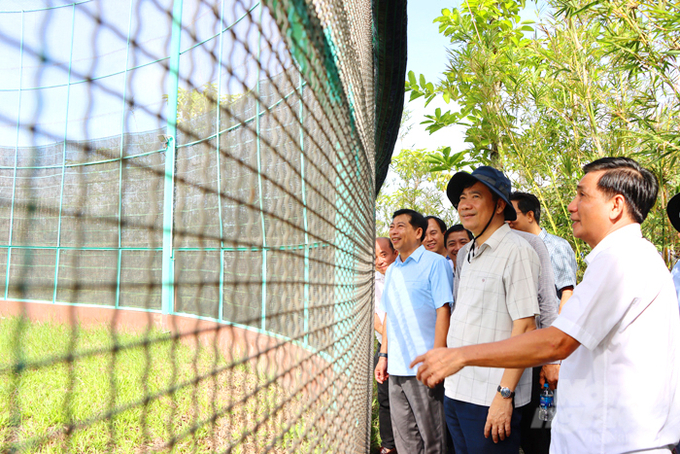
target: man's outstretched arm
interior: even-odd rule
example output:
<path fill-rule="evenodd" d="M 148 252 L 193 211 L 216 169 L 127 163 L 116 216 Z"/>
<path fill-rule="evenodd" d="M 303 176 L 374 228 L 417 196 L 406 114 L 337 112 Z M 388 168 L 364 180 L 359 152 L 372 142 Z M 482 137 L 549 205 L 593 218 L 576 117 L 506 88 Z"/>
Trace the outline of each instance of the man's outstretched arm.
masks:
<path fill-rule="evenodd" d="M 537 330 L 497 342 L 473 345 L 459 348 L 442 348 L 434 349 L 414 359 L 410 367 L 422 363 L 418 369 L 417 378 L 427 386 L 432 387 L 444 380 L 448 376 L 453 375 L 466 366 L 494 367 L 503 368 L 523 368 L 537 366 L 552 361 L 565 359 L 581 345 L 578 341 L 555 327 L 550 327 Z"/>

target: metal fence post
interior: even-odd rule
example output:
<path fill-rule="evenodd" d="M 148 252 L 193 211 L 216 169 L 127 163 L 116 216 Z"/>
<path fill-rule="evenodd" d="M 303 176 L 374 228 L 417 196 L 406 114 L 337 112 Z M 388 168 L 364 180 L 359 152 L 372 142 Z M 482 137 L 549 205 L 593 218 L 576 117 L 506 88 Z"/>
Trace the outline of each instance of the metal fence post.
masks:
<path fill-rule="evenodd" d="M 168 315 L 174 312 L 174 264 L 173 241 L 174 206 L 174 183 L 177 137 L 177 113 L 179 78 L 179 66 L 182 24 L 182 18 L 183 0 L 175 0 L 173 5 L 169 68 L 168 100 L 167 113 L 167 130 L 168 140 L 166 146 L 164 195 L 163 204 L 163 233 L 161 306 L 163 315 Z"/>

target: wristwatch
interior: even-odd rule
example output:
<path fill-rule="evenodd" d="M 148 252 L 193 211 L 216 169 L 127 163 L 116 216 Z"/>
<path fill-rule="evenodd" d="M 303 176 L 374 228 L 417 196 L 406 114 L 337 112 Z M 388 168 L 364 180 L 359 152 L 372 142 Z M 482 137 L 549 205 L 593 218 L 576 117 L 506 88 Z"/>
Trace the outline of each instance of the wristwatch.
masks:
<path fill-rule="evenodd" d="M 378 357 L 382 357 L 386 358 L 388 357 L 387 353 L 384 353 L 380 352 L 379 354 L 378 352 Z"/>
<path fill-rule="evenodd" d="M 497 390 L 501 395 L 503 398 L 508 399 L 512 398 L 515 396 L 515 392 L 506 387 L 502 387 L 499 385 L 497 389 Z"/>

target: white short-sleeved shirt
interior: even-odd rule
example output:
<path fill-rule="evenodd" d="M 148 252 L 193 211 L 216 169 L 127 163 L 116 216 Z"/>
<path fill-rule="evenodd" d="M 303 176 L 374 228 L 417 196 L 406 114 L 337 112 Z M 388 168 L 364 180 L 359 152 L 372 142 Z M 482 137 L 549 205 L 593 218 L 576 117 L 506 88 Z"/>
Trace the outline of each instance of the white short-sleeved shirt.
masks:
<path fill-rule="evenodd" d="M 374 288 L 375 292 L 374 305 L 374 314 L 378 316 L 383 323 L 384 321 L 385 313 L 381 310 L 379 306 L 385 283 L 385 275 L 379 272 L 380 271 L 375 271 L 375 275 Z M 382 334 L 374 330 L 376 338 L 378 343 L 382 344 Z"/>
<path fill-rule="evenodd" d="M 425 353 L 434 347 L 434 343 L 437 309 L 452 302 L 452 275 L 450 267 L 443 256 L 427 250 L 421 245 L 402 263 L 401 254 L 387 270 L 384 289 L 382 295 L 380 309 L 386 313 L 387 324 L 388 374 L 398 376 L 416 376 L 417 368 L 409 368 L 410 363 L 419 355 Z"/>
<path fill-rule="evenodd" d="M 553 325 L 582 343 L 561 365 L 559 386 L 560 396 L 555 419 L 552 424 L 551 453 L 607 454 L 657 450 L 675 445 L 680 438 L 680 318 L 673 284 L 668 271 L 655 247 L 642 237 L 639 224 L 632 224 L 611 233 L 600 242 L 586 258 L 588 266 L 582 282 L 578 286 Z"/>
<path fill-rule="evenodd" d="M 493 233 L 476 251 L 468 264 L 467 259 L 470 242 L 459 251 L 455 287 L 456 294 L 447 341 L 447 347 L 459 347 L 503 340 L 510 337 L 514 320 L 539 315 L 537 291 L 540 264 L 537 254 L 528 242 L 511 231 L 506 223 Z M 456 374 L 445 378 L 445 394 L 449 398 L 478 405 L 490 406 L 497 392 L 504 370 L 499 368 L 475 367 L 466 367 Z M 515 390 L 515 406 L 527 405 L 531 396 L 531 369 L 526 369 Z"/>

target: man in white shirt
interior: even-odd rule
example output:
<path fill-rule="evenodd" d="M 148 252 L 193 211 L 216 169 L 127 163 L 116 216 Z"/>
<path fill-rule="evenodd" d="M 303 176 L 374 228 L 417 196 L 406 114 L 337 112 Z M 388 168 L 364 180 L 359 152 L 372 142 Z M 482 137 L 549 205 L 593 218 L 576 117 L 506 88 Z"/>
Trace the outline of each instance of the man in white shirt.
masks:
<path fill-rule="evenodd" d="M 432 386 L 467 366 L 508 367 L 528 367 L 554 360 L 563 360 L 560 375 L 560 398 L 552 430 L 551 453 L 669 453 L 680 437 L 680 319 L 673 285 L 669 272 L 654 246 L 642 237 L 640 226 L 657 198 L 658 183 L 654 175 L 631 159 L 618 157 L 599 159 L 583 167 L 585 175 L 577 186 L 577 194 L 569 206 L 574 234 L 594 249 L 586 258 L 588 266 L 584 277 L 552 326 L 503 341 L 454 349 L 434 349 L 414 360 L 413 365 L 420 363 L 418 378 L 426 384 Z"/>
<path fill-rule="evenodd" d="M 379 307 L 380 300 L 384 289 L 385 281 L 385 274 L 389 266 L 396 260 L 398 253 L 394 248 L 389 238 L 381 237 L 377 237 L 375 243 L 375 288 L 374 311 L 374 329 L 376 338 L 378 343 L 374 358 L 374 367 L 377 365 L 382 342 L 382 333 L 385 314 Z M 382 383 L 377 383 L 377 398 L 379 406 L 378 418 L 381 441 L 381 448 L 378 454 L 390 454 L 396 452 L 394 439 L 391 422 L 389 399 L 389 378 Z"/>

